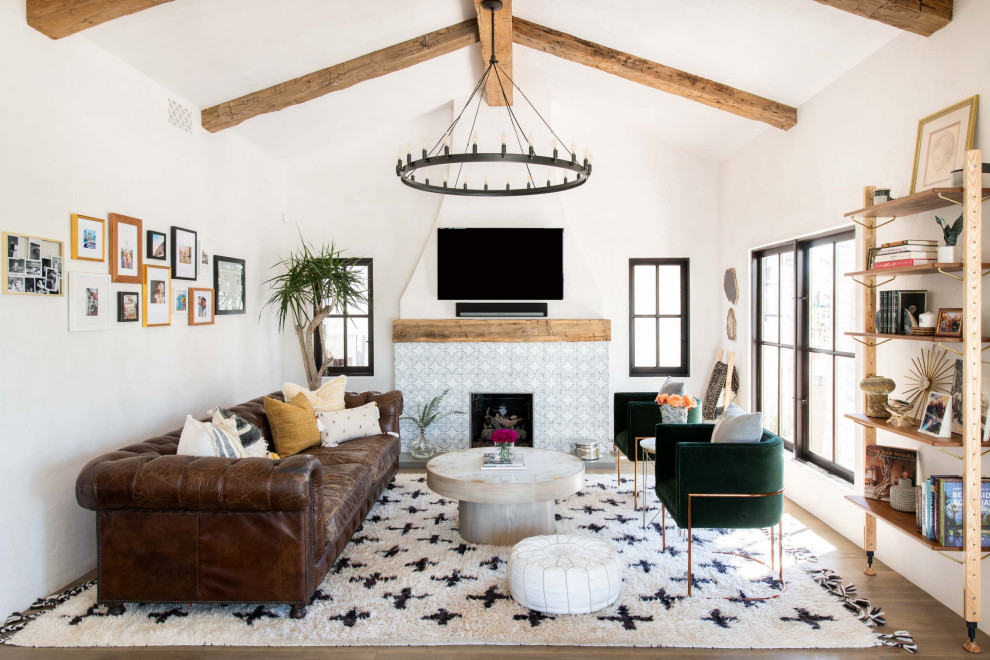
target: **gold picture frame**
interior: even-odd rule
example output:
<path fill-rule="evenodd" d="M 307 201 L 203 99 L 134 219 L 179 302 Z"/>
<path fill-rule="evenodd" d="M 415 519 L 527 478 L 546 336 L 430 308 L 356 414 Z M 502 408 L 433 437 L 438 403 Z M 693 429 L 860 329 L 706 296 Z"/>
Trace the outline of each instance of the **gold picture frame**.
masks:
<path fill-rule="evenodd" d="M 189 288 L 187 301 L 188 313 L 188 325 L 193 326 L 212 325 L 215 321 L 215 291 L 211 288 Z"/>
<path fill-rule="evenodd" d="M 2 243 L 5 250 L 2 267 L 2 293 L 16 295 L 65 296 L 65 281 L 64 262 L 65 250 L 63 241 L 13 232 L 2 232 Z"/>
<path fill-rule="evenodd" d="M 916 147 L 910 192 L 912 194 L 933 188 L 951 187 L 951 171 L 962 167 L 966 150 L 971 149 L 973 144 L 978 109 L 979 95 L 975 95 L 956 104 L 919 120 L 916 142 Z"/>
<path fill-rule="evenodd" d="M 168 266 L 145 264 L 143 268 L 144 276 L 142 286 L 144 309 L 142 317 L 142 326 L 147 327 L 171 326 L 172 297 L 171 270 Z"/>
<path fill-rule="evenodd" d="M 106 253 L 106 228 L 104 219 L 77 214 L 71 214 L 71 259 L 76 260 L 84 260 L 102 263 L 105 259 Z M 98 222 L 99 230 L 88 229 L 85 225 Z M 80 231 L 90 231 L 93 235 L 86 235 L 80 240 Z M 91 238 L 93 242 L 92 249 L 87 243 Z M 87 256 L 87 252 L 92 255 L 98 252 L 99 256 Z"/>

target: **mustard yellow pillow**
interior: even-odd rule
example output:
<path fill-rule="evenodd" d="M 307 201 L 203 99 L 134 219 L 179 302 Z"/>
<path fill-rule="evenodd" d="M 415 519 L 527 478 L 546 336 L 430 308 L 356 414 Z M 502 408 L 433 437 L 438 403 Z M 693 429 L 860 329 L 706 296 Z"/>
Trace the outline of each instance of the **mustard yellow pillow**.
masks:
<path fill-rule="evenodd" d="M 304 394 L 311 404 L 315 412 L 333 412 L 345 409 L 346 375 L 341 375 L 330 380 L 317 389 L 311 391 L 306 387 L 290 383 L 284 383 L 282 391 L 285 401 L 291 401 L 300 393 Z"/>
<path fill-rule="evenodd" d="M 277 453 L 282 457 L 294 455 L 303 450 L 321 444 L 321 436 L 312 404 L 304 393 L 299 393 L 288 404 L 268 397 L 264 398 L 264 408 L 268 419 Z"/>

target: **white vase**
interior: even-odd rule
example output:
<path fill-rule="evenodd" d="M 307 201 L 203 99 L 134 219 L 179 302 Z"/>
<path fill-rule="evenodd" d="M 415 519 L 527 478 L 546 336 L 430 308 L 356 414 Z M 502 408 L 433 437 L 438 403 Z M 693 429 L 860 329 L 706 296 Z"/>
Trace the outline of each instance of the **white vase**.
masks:
<path fill-rule="evenodd" d="M 960 261 L 958 246 L 942 246 L 937 248 L 937 258 L 939 263 L 955 263 Z"/>

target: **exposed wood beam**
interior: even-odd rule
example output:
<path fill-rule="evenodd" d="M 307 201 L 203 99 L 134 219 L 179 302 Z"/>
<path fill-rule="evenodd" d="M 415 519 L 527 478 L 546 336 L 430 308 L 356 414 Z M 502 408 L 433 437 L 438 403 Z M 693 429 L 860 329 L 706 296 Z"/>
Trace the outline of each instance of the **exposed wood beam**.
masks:
<path fill-rule="evenodd" d="M 815 0 L 821 4 L 827 5 L 907 31 L 927 37 L 951 22 L 953 10 L 953 0 Z"/>
<path fill-rule="evenodd" d="M 398 71 L 478 42 L 479 36 L 477 19 L 468 20 L 294 79 L 246 95 L 203 110 L 201 114 L 202 126 L 211 133 L 235 126 L 248 119 L 264 114 L 281 110 L 392 72 Z"/>
<path fill-rule="evenodd" d="M 26 18 L 29 25 L 52 39 L 60 39 L 111 20 L 172 1 L 173 0 L 26 0 Z"/>
<path fill-rule="evenodd" d="M 797 109 L 720 83 L 719 83 L 536 24 L 513 16 L 513 39 L 516 43 L 606 72 L 746 118 L 764 122 L 785 131 L 797 124 Z"/>
<path fill-rule="evenodd" d="M 513 74 L 512 47 L 512 0 L 503 0 L 503 6 L 501 10 L 495 12 L 495 52 L 500 68 L 511 78 Z M 481 45 L 483 66 L 487 68 L 491 54 L 491 13 L 482 7 L 482 0 L 474 0 L 477 14 L 480 39 Z M 510 106 L 513 101 L 513 89 L 509 81 L 503 79 L 500 88 L 499 81 L 493 73 L 486 84 L 486 100 L 489 106 L 504 106 L 506 97 Z M 505 97 L 501 94 L 504 88 Z"/>

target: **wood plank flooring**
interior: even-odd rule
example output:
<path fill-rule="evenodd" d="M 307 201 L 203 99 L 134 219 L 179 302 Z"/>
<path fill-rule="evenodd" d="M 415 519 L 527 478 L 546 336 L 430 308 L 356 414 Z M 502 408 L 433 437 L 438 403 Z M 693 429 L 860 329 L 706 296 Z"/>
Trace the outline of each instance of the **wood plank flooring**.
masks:
<path fill-rule="evenodd" d="M 43 649 L 30 649 L 0 645 L 0 660 L 118 660 L 150 659 L 259 660 L 271 658 L 282 660 L 338 659 L 357 660 L 390 660 L 405 658 L 437 660 L 458 659 L 588 659 L 709 657 L 790 659 L 797 658 L 881 659 L 892 658 L 904 660 L 913 656 L 902 650 L 885 647 L 867 649 L 750 651 L 672 648 L 660 649 L 484 646 L 414 647 L 285 647 L 275 648 L 203 647 Z M 860 595 L 883 607 L 888 621 L 885 633 L 903 629 L 912 633 L 919 648 L 918 658 L 976 658 L 960 648 L 965 639 L 965 623 L 961 618 L 900 575 L 875 560 L 876 576 L 869 579 L 861 573 L 865 563 L 863 551 L 797 505 L 787 501 L 785 509 L 836 549 L 819 557 L 819 565 L 833 569 L 848 582 L 856 583 Z M 980 632 L 976 641 L 989 654 L 990 637 Z M 631 473 L 631 463 L 622 473 Z M 946 561 L 934 555 L 932 561 Z"/>

